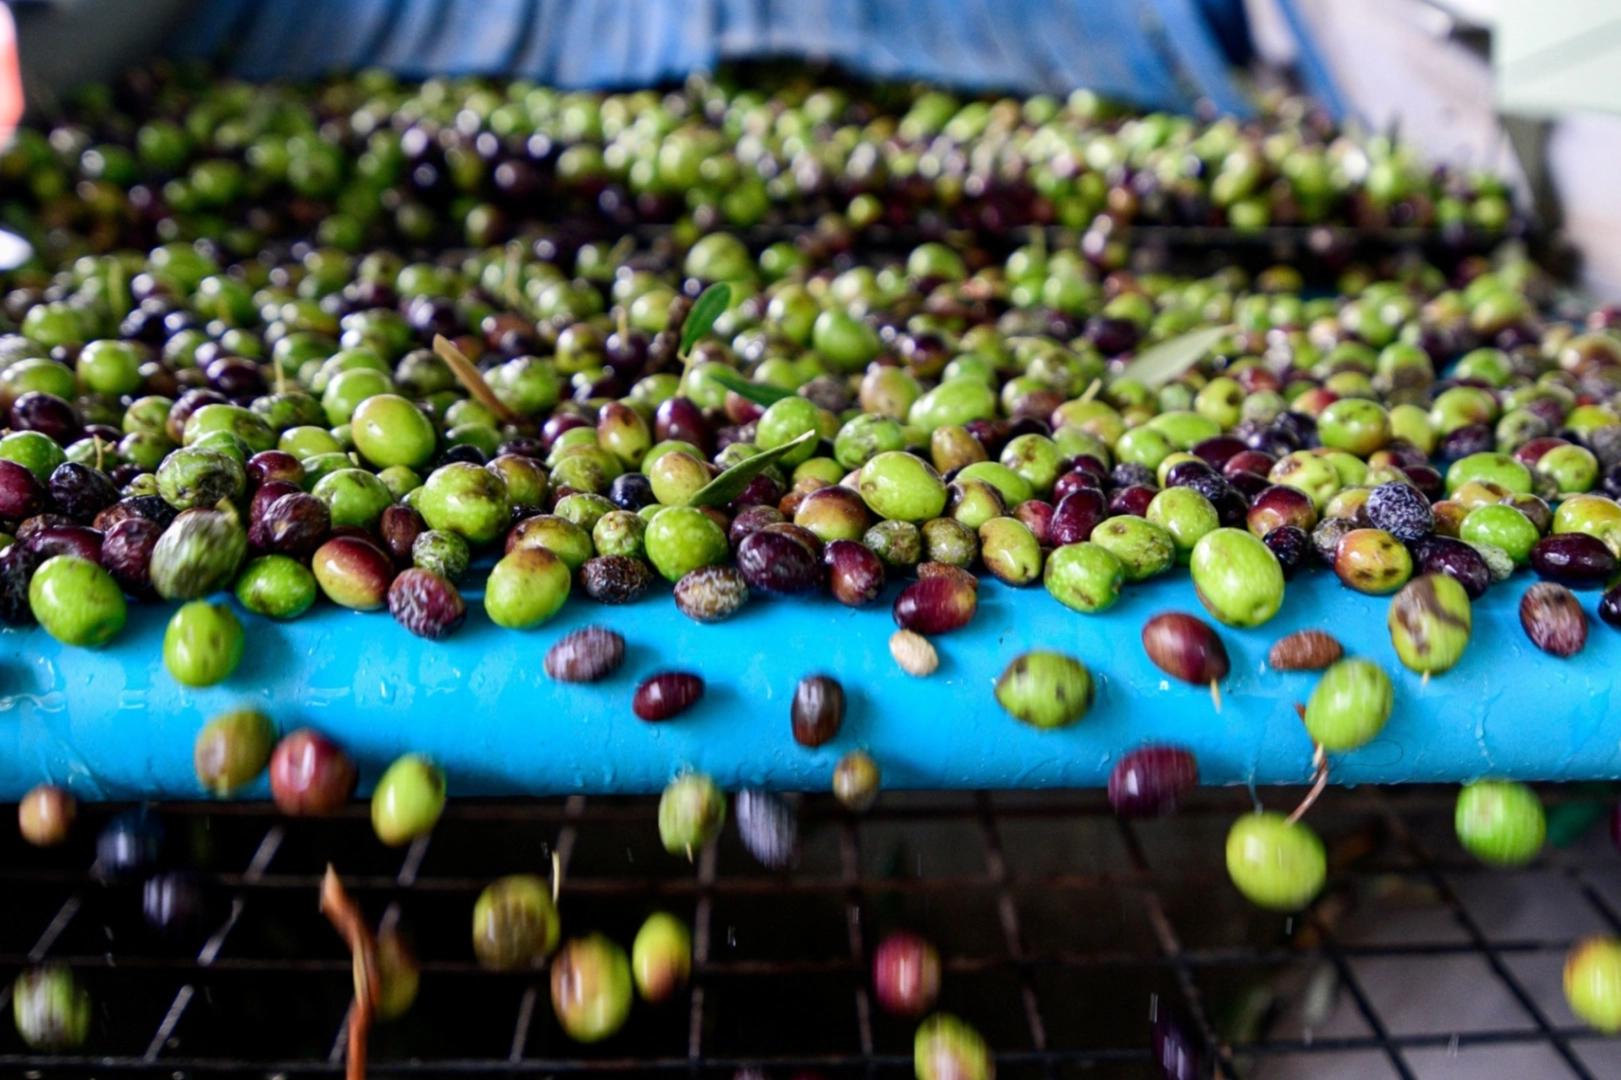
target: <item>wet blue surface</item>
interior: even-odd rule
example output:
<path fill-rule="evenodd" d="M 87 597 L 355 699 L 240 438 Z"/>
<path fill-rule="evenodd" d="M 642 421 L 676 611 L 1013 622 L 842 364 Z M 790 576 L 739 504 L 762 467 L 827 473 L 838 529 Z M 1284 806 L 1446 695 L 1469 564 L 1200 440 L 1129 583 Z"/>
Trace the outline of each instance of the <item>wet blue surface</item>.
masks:
<path fill-rule="evenodd" d="M 1173 742 L 1193 748 L 1209 783 L 1304 782 L 1310 775 L 1311 745 L 1292 705 L 1307 700 L 1316 676 L 1270 672 L 1264 660 L 1272 641 L 1296 628 L 1323 628 L 1392 671 L 1397 705 L 1387 729 L 1370 746 L 1332 759 L 1339 782 L 1461 781 L 1483 775 L 1560 779 L 1621 777 L 1621 710 L 1615 694 L 1621 636 L 1592 616 L 1598 593 L 1579 594 L 1591 622 L 1587 650 L 1569 661 L 1546 656 L 1530 646 L 1517 621 L 1517 601 L 1532 579 L 1521 573 L 1476 604 L 1474 640 L 1460 666 L 1426 683 L 1398 665 L 1385 626 L 1388 600 L 1352 594 L 1322 572 L 1293 581 L 1280 614 L 1258 630 L 1220 629 L 1233 663 L 1218 715 L 1207 689 L 1170 681 L 1146 660 L 1138 634 L 1147 618 L 1170 609 L 1202 613 L 1184 570 L 1129 589 L 1120 604 L 1102 616 L 1083 616 L 1059 606 L 1041 588 L 1014 590 L 986 581 L 978 614 L 968 628 L 937 638 L 941 670 L 923 681 L 902 674 L 888 653 L 894 584 L 875 607 L 855 612 L 830 601 L 754 599 L 730 622 L 704 627 L 677 613 L 665 587 L 630 607 L 614 608 L 575 598 L 547 625 L 523 634 L 493 627 L 470 589 L 468 623 L 445 643 L 414 639 L 385 613 L 359 614 L 324 605 L 295 623 L 279 624 L 246 613 L 248 659 L 226 684 L 200 691 L 180 687 L 161 667 L 161 639 L 169 605 L 134 605 L 126 631 L 100 652 L 64 647 L 39 630 L 0 633 L 0 797 L 12 798 L 48 778 L 87 798 L 198 797 L 191 756 L 195 734 L 210 715 L 241 704 L 263 708 L 283 731 L 311 725 L 341 741 L 361 764 L 363 790 L 400 752 L 427 752 L 446 768 L 453 795 L 652 792 L 685 767 L 709 771 L 725 787 L 827 790 L 836 759 L 851 748 L 866 748 L 880 764 L 889 788 L 1034 788 L 1102 785 L 1120 754 L 1147 742 Z M 1083 658 L 1098 682 L 1097 702 L 1083 721 L 1060 731 L 1034 731 L 1004 714 L 991 695 L 994 679 L 1017 654 L 1039 646 Z M 626 664 L 611 680 L 587 686 L 554 683 L 541 671 L 544 652 L 562 634 L 590 623 L 614 627 L 629 643 Z M 850 707 L 841 736 L 814 751 L 791 739 L 788 709 L 795 683 L 812 672 L 832 673 L 846 688 Z M 646 676 L 669 667 L 699 671 L 709 686 L 700 705 L 664 725 L 643 723 L 629 709 L 634 688 Z"/>

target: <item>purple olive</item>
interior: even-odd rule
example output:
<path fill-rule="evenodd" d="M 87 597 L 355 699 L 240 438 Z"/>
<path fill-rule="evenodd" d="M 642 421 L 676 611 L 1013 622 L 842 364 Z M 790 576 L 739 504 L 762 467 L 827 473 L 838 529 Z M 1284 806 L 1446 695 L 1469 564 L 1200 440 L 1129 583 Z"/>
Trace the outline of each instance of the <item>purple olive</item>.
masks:
<path fill-rule="evenodd" d="M 776 507 L 785 495 L 784 488 L 773 477 L 763 474 L 752 479 L 739 495 L 732 502 L 731 506 L 744 508 L 760 506 Z"/>
<path fill-rule="evenodd" d="M 1621 584 L 1611 588 L 1604 593 L 1598 605 L 1597 612 L 1601 620 L 1611 627 L 1621 629 Z"/>
<path fill-rule="evenodd" d="M 1603 542 L 1590 535 L 1572 532 L 1543 537 L 1534 544 L 1530 552 L 1530 562 L 1539 577 L 1575 589 L 1595 589 L 1604 587 L 1621 566 L 1615 556 Z"/>
<path fill-rule="evenodd" d="M 102 510 L 119 501 L 120 492 L 104 472 L 81 463 L 70 461 L 57 466 L 49 478 L 48 488 L 58 511 L 80 523 L 88 524 Z"/>
<path fill-rule="evenodd" d="M 1452 577 L 1462 585 L 1471 600 L 1477 600 L 1486 592 L 1491 583 L 1490 570 L 1485 560 L 1476 549 L 1464 541 L 1449 537 L 1430 536 L 1411 545 L 1415 561 L 1415 572 L 1419 574 L 1442 574 Z"/>
<path fill-rule="evenodd" d="M 324 543 L 331 532 L 330 514 L 325 502 L 314 496 L 300 491 L 277 498 L 265 511 L 259 522 L 270 550 L 295 557 L 312 553 Z"/>
<path fill-rule="evenodd" d="M 826 675 L 813 675 L 805 678 L 797 685 L 790 710 L 793 736 L 796 743 L 807 748 L 818 747 L 836 737 L 842 727 L 846 706 L 844 690 L 838 681 Z"/>
<path fill-rule="evenodd" d="M 31 470 L 13 461 L 0 458 L 0 517 L 16 520 L 26 519 L 40 512 L 45 503 L 46 490 Z"/>
<path fill-rule="evenodd" d="M 257 487 L 249 501 L 248 508 L 248 517 L 250 524 L 262 521 L 271 505 L 283 496 L 303 493 L 303 489 L 295 482 L 284 480 L 269 480 Z"/>
<path fill-rule="evenodd" d="M 298 459 L 291 454 L 278 450 L 266 450 L 253 455 L 247 463 L 246 472 L 250 483 L 260 485 L 273 481 L 283 481 L 298 485 L 304 481 L 305 471 Z"/>
<path fill-rule="evenodd" d="M 1113 810 L 1122 817 L 1141 818 L 1167 815 L 1173 812 L 1179 799 L 1199 784 L 1199 769 L 1194 755 L 1189 750 L 1170 746 L 1147 746 L 1130 752 L 1123 756 L 1111 772 L 1108 784 L 1108 797 Z"/>
<path fill-rule="evenodd" d="M 940 634 L 961 628 L 970 622 L 977 610 L 977 590 L 955 577 L 929 577 L 908 586 L 895 601 L 892 614 L 898 627 L 925 635 Z"/>
<path fill-rule="evenodd" d="M 1141 634 L 1142 644 L 1152 662 L 1163 671 L 1177 679 L 1197 685 L 1207 685 L 1225 678 L 1230 669 L 1229 659 L 1221 639 L 1209 625 L 1192 615 L 1172 612 L 1155 616 L 1144 625 Z"/>
<path fill-rule="evenodd" d="M 1108 509 L 1110 516 L 1127 515 L 1146 517 L 1147 508 L 1159 490 L 1155 487 L 1144 484 L 1138 484 L 1116 490 L 1109 498 Z"/>
<path fill-rule="evenodd" d="M 861 543 L 849 540 L 835 540 L 826 546 L 823 553 L 823 561 L 828 568 L 830 591 L 838 602 L 850 607 L 862 607 L 875 601 L 884 588 L 886 578 L 882 562 L 875 553 Z"/>
<path fill-rule="evenodd" d="M 160 874 L 146 880 L 142 890 L 142 910 L 148 928 L 156 935 L 178 943 L 199 943 L 222 925 L 229 911 L 229 904 L 215 883 L 201 875 L 183 871 Z"/>
<path fill-rule="evenodd" d="M 1250 475 L 1265 478 L 1276 463 L 1276 457 L 1261 450 L 1246 449 L 1228 459 L 1221 467 L 1223 476 L 1231 481 L 1240 475 Z"/>
<path fill-rule="evenodd" d="M 9 425 L 15 430 L 33 430 L 49 436 L 60 445 L 67 446 L 81 437 L 83 429 L 79 416 L 70 403 L 54 395 L 38 391 L 30 391 L 19 396 L 9 410 Z"/>
<path fill-rule="evenodd" d="M 734 809 L 739 836 L 745 848 L 756 860 L 769 869 L 778 870 L 791 868 L 799 859 L 798 817 L 795 808 L 781 796 L 769 792 L 746 790 L 737 794 Z"/>
<path fill-rule="evenodd" d="M 1167 1012 L 1161 1012 L 1153 1021 L 1151 1047 L 1154 1062 L 1164 1080 L 1200 1080 L 1204 1075 L 1199 1046 L 1181 1022 Z"/>
<path fill-rule="evenodd" d="M 117 523 L 104 535 L 101 545 L 101 562 L 126 593 L 138 596 L 150 592 L 150 565 L 153 551 L 164 529 L 158 524 L 143 518 L 131 517 Z"/>
<path fill-rule="evenodd" d="M 157 867 L 163 858 L 166 834 L 159 817 L 149 809 L 143 807 L 122 812 L 112 817 L 97 838 L 95 863 L 92 869 L 96 877 L 110 881 L 137 880 Z"/>
<path fill-rule="evenodd" d="M 204 373 L 209 386 L 232 399 L 253 398 L 264 394 L 268 388 L 264 373 L 256 363 L 240 357 L 220 357 L 207 364 Z"/>
<path fill-rule="evenodd" d="M 654 420 L 654 438 L 661 442 L 671 440 L 688 442 L 705 451 L 712 441 L 708 425 L 704 419 L 702 410 L 688 398 L 672 397 L 661 403 L 656 410 Z"/>
<path fill-rule="evenodd" d="M 94 563 L 101 564 L 102 534 L 93 528 L 81 525 L 54 525 L 32 533 L 24 542 L 29 549 L 47 558 L 57 555 L 71 555 Z"/>
<path fill-rule="evenodd" d="M 1167 468 L 1164 478 L 1164 486 L 1169 487 L 1193 486 L 1195 481 L 1219 477 L 1218 472 L 1203 460 L 1183 460 Z"/>
<path fill-rule="evenodd" d="M 652 722 L 668 720 L 689 708 L 703 696 L 705 684 L 701 676 L 684 672 L 662 672 L 654 675 L 643 681 L 636 691 L 633 700 L 633 712 L 641 719 Z"/>
<path fill-rule="evenodd" d="M 749 505 L 740 510 L 733 519 L 728 530 L 729 543 L 734 552 L 747 537 L 769 525 L 784 523 L 787 519 L 776 507 L 777 499 L 771 499 L 769 505 Z"/>
<path fill-rule="evenodd" d="M 1249 452 L 1244 440 L 1228 435 L 1220 435 L 1203 440 L 1192 447 L 1192 453 L 1216 470 L 1223 470 L 1228 462 L 1241 453 Z"/>
<path fill-rule="evenodd" d="M 0 551 L 0 621 L 11 626 L 24 627 L 34 625 L 35 621 L 29 598 L 29 588 L 34 573 L 44 561 L 44 557 L 20 544 L 14 544 Z"/>
<path fill-rule="evenodd" d="M 748 536 L 739 544 L 736 554 L 737 563 L 750 587 L 770 594 L 791 595 L 814 591 L 820 584 L 825 571 L 816 552 L 795 535 L 785 533 L 776 526 L 770 526 Z"/>
<path fill-rule="evenodd" d="M 1096 527 L 1108 514 L 1109 508 L 1101 492 L 1093 489 L 1083 489 L 1066 496 L 1055 507 L 1050 527 L 1050 542 L 1054 547 L 1087 541 Z"/>
<path fill-rule="evenodd" d="M 1061 475 L 1054 484 L 1051 496 L 1055 504 L 1061 501 L 1069 495 L 1081 490 L 1102 490 L 1102 481 L 1093 473 L 1085 470 L 1074 469 Z"/>

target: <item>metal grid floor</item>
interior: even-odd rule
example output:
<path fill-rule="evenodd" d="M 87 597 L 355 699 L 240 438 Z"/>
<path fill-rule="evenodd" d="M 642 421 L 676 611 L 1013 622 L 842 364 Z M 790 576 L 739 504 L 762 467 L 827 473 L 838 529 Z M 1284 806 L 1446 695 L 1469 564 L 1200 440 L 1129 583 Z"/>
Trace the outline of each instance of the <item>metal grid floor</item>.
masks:
<path fill-rule="evenodd" d="M 869 952 L 888 930 L 906 926 L 933 939 L 946 962 L 941 1007 L 970 1019 L 996 1051 L 1000 1077 L 1155 1078 L 1148 1045 L 1152 1009 L 1176 1009 L 1202 1037 L 1217 1076 L 1261 1080 L 1397 1077 L 1418 1080 L 1494 1074 L 1592 1080 L 1621 1074 L 1621 1044 L 1592 1036 L 1563 1007 L 1558 977 L 1568 945 L 1589 932 L 1621 933 L 1621 863 L 1600 828 L 1522 871 L 1500 874 L 1473 864 L 1452 839 L 1452 789 L 1330 791 L 1308 816 L 1330 847 L 1331 885 L 1309 914 L 1292 920 L 1250 908 L 1228 884 L 1222 864 L 1225 829 L 1253 798 L 1243 790 L 1202 791 L 1172 820 L 1122 824 L 1097 793 L 887 794 L 873 813 L 855 818 L 822 796 L 802 804 L 802 862 L 787 875 L 754 864 L 731 829 L 693 865 L 660 849 L 651 799 L 453 802 L 433 836 L 401 852 L 375 841 L 362 803 L 337 819 L 282 820 L 260 804 L 163 806 L 174 864 L 211 873 L 234 898 L 230 917 L 198 952 L 172 950 L 142 928 L 138 886 L 101 886 L 89 876 L 95 836 L 112 808 L 85 806 L 68 845 L 44 851 L 25 847 L 10 828 L 0 842 L 0 1000 L 20 967 L 48 958 L 72 964 L 96 1003 L 91 1040 L 75 1058 L 32 1055 L 8 1023 L 0 1024 L 0 1075 L 205 1077 L 340 1074 L 352 981 L 346 949 L 317 908 L 319 874 L 330 860 L 372 921 L 396 903 L 424 967 L 420 998 L 405 1018 L 373 1028 L 372 1075 L 623 1072 L 723 1076 L 749 1065 L 773 1075 L 910 1076 L 912 1023 L 883 1014 L 869 994 Z M 565 936 L 599 930 L 626 944 L 651 910 L 671 910 L 694 926 L 695 972 L 690 993 L 657 1008 L 637 1003 L 623 1032 L 595 1047 L 570 1043 L 553 1018 L 545 972 L 493 975 L 476 967 L 469 936 L 473 899 L 493 877 L 516 872 L 547 873 L 554 849 L 564 869 L 560 906 Z M 1554 812 L 1580 815 L 1592 794 L 1549 788 Z M 1263 791 L 1261 802 L 1286 809 L 1299 792 Z"/>

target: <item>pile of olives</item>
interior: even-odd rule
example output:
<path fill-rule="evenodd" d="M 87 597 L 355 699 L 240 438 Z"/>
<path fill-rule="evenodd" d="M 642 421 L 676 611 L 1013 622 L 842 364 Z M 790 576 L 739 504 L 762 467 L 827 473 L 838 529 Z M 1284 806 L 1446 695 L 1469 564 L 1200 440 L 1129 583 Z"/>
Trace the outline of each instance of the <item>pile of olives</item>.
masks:
<path fill-rule="evenodd" d="M 439 79 L 407 84 L 375 71 L 314 86 L 260 85 L 210 79 L 196 69 L 156 66 L 81 93 L 46 127 L 24 130 L 0 160 L 0 220 L 27 233 L 53 261 L 166 241 L 206 239 L 245 257 L 276 241 L 305 240 L 350 251 L 499 242 L 539 225 L 599 235 L 650 222 L 708 229 L 817 223 L 821 242 L 841 248 L 877 225 L 939 235 L 949 229 L 1001 230 L 1049 223 L 1086 233 L 1088 246 L 1106 262 L 1126 255 L 1121 229 L 1135 224 L 1225 226 L 1240 230 L 1323 224 L 1434 229 L 1459 242 L 1517 228 L 1506 185 L 1489 173 L 1432 168 L 1409 146 L 1339 131 L 1324 112 L 1302 98 L 1264 97 L 1255 122 L 1137 113 L 1081 90 L 1067 98 L 962 96 L 909 85 L 820 84 L 789 68 L 771 84 L 694 78 L 680 92 L 567 93 L 519 80 Z"/>

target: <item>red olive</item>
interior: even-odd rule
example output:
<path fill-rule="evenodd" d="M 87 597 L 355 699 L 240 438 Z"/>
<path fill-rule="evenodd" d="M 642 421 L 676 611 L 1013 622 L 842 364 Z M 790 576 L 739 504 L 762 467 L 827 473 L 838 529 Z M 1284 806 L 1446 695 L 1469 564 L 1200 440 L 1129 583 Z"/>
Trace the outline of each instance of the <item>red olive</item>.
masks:
<path fill-rule="evenodd" d="M 1230 667 L 1224 645 L 1211 627 L 1197 617 L 1180 613 L 1165 613 L 1150 619 L 1144 626 L 1141 634 L 1143 646 L 1152 662 L 1164 672 L 1180 680 L 1198 685 L 1203 685 L 1218 681 L 1228 674 Z"/>
<path fill-rule="evenodd" d="M 357 779 L 355 766 L 341 748 L 322 735 L 310 729 L 299 729 L 282 738 L 272 753 L 269 769 L 272 794 L 278 809 L 291 816 L 330 814 L 342 807 L 353 794 Z"/>
<path fill-rule="evenodd" d="M 907 587 L 896 600 L 893 607 L 893 617 L 899 627 L 927 635 L 943 633 L 961 628 L 971 621 L 977 609 L 977 590 L 955 577 L 931 577 L 922 579 Z"/>

